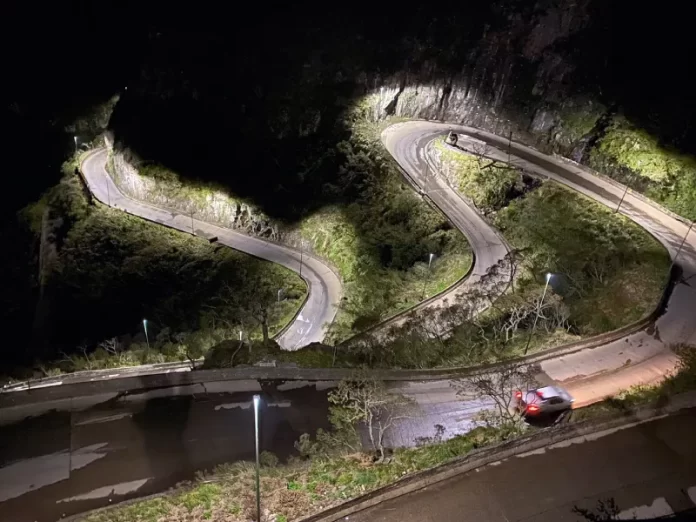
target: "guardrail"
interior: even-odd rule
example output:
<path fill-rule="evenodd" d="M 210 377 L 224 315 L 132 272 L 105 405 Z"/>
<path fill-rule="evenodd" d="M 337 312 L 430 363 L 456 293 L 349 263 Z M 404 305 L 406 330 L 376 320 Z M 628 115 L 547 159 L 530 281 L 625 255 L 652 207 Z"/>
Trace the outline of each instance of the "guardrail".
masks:
<path fill-rule="evenodd" d="M 354 374 L 355 368 L 300 368 L 292 367 L 260 368 L 256 367 L 219 370 L 198 370 L 184 374 L 183 370 L 191 369 L 190 363 L 161 363 L 146 367 L 138 366 L 80 372 L 19 383 L 4 387 L 0 393 L 0 408 L 41 401 L 65 398 L 78 395 L 55 391 L 68 386 L 78 393 L 95 393 L 87 391 L 87 385 L 106 387 L 103 383 L 115 381 L 113 374 L 132 374 L 118 378 L 124 384 L 107 387 L 120 393 L 127 391 L 131 385 L 137 390 L 146 387 L 160 387 L 201 384 L 207 382 L 248 379 L 275 380 L 341 380 Z M 586 339 L 573 342 L 515 359 L 519 363 L 532 364 L 563 355 L 567 355 L 615 341 L 648 327 L 662 314 L 679 273 L 679 266 L 673 265 L 661 298 L 654 310 L 635 322 L 615 330 Z M 472 367 L 457 367 L 413 370 L 372 370 L 377 378 L 384 380 L 400 381 L 411 380 L 434 380 L 461 377 L 480 371 L 487 371 L 507 362 L 480 365 Z M 373 331 L 388 322 L 407 315 L 424 306 L 456 287 L 452 286 L 407 310 L 401 312 L 368 330 Z M 9 391 L 14 395 L 22 394 L 26 396 L 15 400 L 6 399 Z M 454 285 L 462 284 L 466 275 Z M 169 373 L 153 374 L 164 370 Z M 188 374 L 196 377 L 182 377 Z M 407 176 L 408 182 L 415 183 Z"/>
<path fill-rule="evenodd" d="M 15 407 L 38 402 L 60 400 L 106 393 L 123 394 L 133 394 L 152 389 L 201 385 L 214 382 L 242 380 L 309 381 L 337 381 L 355 376 L 356 368 L 300 368 L 292 366 L 270 367 L 252 367 L 179 372 L 138 374 L 121 377 L 117 379 L 94 378 L 59 386 L 42 386 L 0 394 L 0 408 Z M 507 361 L 464 367 L 421 369 L 374 369 L 369 371 L 375 378 L 385 381 L 419 381 L 452 379 L 487 371 L 512 363 L 529 365 L 592 348 L 615 341 L 650 326 L 661 313 L 668 298 L 678 271 L 676 267 L 672 271 L 670 282 L 656 308 L 640 320 L 613 331 L 598 335 L 592 338 L 578 341 Z M 135 374 L 142 367 L 130 367 Z M 100 373 L 112 372 L 116 370 L 107 370 Z"/>

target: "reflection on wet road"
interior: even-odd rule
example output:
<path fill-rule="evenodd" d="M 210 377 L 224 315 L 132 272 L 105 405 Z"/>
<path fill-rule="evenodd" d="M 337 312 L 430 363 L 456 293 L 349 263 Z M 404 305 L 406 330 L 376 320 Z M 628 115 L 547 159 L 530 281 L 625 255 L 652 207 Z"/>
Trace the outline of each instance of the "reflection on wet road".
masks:
<path fill-rule="evenodd" d="M 302 433 L 327 427 L 327 390 L 320 385 L 296 388 L 292 386 L 260 385 L 257 381 L 230 382 L 229 389 L 215 393 L 158 398 L 156 393 L 120 397 L 83 410 L 55 411 L 14 424 L 0 427 L 0 518 L 3 522 L 50 521 L 120 500 L 161 490 L 191 476 L 197 470 L 210 468 L 220 462 L 254 459 L 254 436 L 252 395 L 260 392 L 263 401 L 260 418 L 262 450 L 272 451 L 283 460 L 292 452 L 294 443 Z"/>

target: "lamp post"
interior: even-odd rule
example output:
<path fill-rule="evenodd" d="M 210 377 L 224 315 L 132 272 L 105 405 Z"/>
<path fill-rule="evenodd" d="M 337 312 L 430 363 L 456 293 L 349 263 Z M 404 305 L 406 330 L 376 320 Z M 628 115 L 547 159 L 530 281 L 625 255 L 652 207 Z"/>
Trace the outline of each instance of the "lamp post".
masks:
<path fill-rule="evenodd" d="M 524 352 L 524 356 L 527 354 L 531 339 L 534 333 L 537 323 L 539 316 L 539 311 L 543 305 L 543 302 L 551 279 L 554 274 L 548 273 L 546 275 L 546 282 L 539 305 L 536 312 L 535 318 L 532 329 L 528 337 Z"/>
<path fill-rule="evenodd" d="M 687 239 L 693 227 L 695 222 L 693 220 L 688 228 L 686 233 L 680 244 L 679 248 L 671 263 L 670 272 L 676 262 L 677 259 L 680 254 Z"/>
<path fill-rule="evenodd" d="M 148 352 L 150 349 L 149 340 L 147 328 L 147 319 L 143 319 L 142 321 L 147 344 Z"/>
<path fill-rule="evenodd" d="M 191 211 L 191 223 L 192 235 L 195 235 L 194 220 L 193 216 L 195 212 L 193 211 Z"/>
<path fill-rule="evenodd" d="M 77 136 L 73 136 L 75 145 L 75 151 L 77 151 L 78 147 L 78 140 Z"/>
<path fill-rule="evenodd" d="M 301 278 L 302 274 L 303 260 L 303 256 L 304 240 L 301 240 L 300 247 L 300 268 L 299 275 Z"/>
<path fill-rule="evenodd" d="M 428 268 L 428 272 L 424 277 L 423 285 L 422 294 L 421 300 L 425 299 L 425 298 L 427 279 L 430 274 L 430 270 L 432 261 L 434 257 L 434 253 L 430 253 L 429 255 Z"/>
<path fill-rule="evenodd" d="M 615 211 L 615 213 L 618 213 L 625 198 L 629 189 L 629 188 L 627 185 L 618 205 Z"/>
<path fill-rule="evenodd" d="M 258 411 L 260 400 L 260 396 L 256 393 L 253 397 L 255 429 L 255 445 L 256 467 L 256 500 L 257 522 L 260 522 L 261 518 L 260 503 L 260 469 L 259 446 L 259 424 Z"/>
<path fill-rule="evenodd" d="M 282 289 L 278 289 L 277 294 L 277 302 L 280 303 L 281 299 Z"/>

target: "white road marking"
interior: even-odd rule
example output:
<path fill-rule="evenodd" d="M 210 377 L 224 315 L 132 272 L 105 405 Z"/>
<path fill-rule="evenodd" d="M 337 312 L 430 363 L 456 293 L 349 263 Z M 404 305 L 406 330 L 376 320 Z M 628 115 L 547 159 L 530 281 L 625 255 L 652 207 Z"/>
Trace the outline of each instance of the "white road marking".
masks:
<path fill-rule="evenodd" d="M 696 486 L 692 486 L 687 489 L 687 494 L 693 503 L 696 504 Z"/>
<path fill-rule="evenodd" d="M 106 486 L 98 488 L 89 492 L 68 498 L 59 500 L 55 503 L 63 503 L 68 502 L 103 498 L 113 496 L 124 495 L 138 490 L 153 477 L 143 479 Z"/>
<path fill-rule="evenodd" d="M 110 422 L 122 419 L 127 417 L 131 417 L 133 413 L 127 412 L 126 413 L 116 414 L 110 416 L 91 419 L 89 419 L 79 422 L 75 423 L 75 426 L 79 426 L 102 423 Z"/>
<path fill-rule="evenodd" d="M 632 520 L 649 519 L 672 515 L 675 514 L 663 496 L 659 498 L 655 499 L 651 505 L 643 505 L 624 510 L 619 513 L 616 518 L 619 520 Z"/>

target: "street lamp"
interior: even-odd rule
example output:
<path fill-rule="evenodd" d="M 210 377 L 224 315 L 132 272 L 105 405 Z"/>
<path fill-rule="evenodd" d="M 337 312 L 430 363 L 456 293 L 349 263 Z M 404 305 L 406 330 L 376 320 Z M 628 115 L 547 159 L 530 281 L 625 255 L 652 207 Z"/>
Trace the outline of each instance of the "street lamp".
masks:
<path fill-rule="evenodd" d="M 147 319 L 143 319 L 142 322 L 146 339 L 146 340 L 148 351 L 150 350 L 149 340 L 147 328 Z"/>
<path fill-rule="evenodd" d="M 627 194 L 629 189 L 628 184 L 625 189 L 617 207 L 614 212 L 617 213 L 619 212 L 622 204 Z"/>
<path fill-rule="evenodd" d="M 670 272 L 676 262 L 679 255 L 680 255 L 684 245 L 693 227 L 696 222 L 692 221 L 690 225 L 687 230 L 686 234 L 682 240 L 678 250 L 672 261 L 670 269 Z"/>
<path fill-rule="evenodd" d="M 534 333 L 537 323 L 539 316 L 539 312 L 543 304 L 544 299 L 551 279 L 554 275 L 551 273 L 547 273 L 545 277 L 546 281 L 540 302 L 537 308 L 535 318 L 532 329 L 528 337 L 524 352 L 524 356 L 527 354 L 531 339 Z"/>
<path fill-rule="evenodd" d="M 260 400 L 260 396 L 256 393 L 253 397 L 255 428 L 255 445 L 256 467 L 256 494 L 257 522 L 260 522 L 261 518 L 260 513 L 260 469 L 259 446 L 259 428 L 258 411 Z"/>
<path fill-rule="evenodd" d="M 301 240 L 300 245 L 300 255 L 301 253 L 300 260 L 300 269 L 299 274 L 300 278 L 302 276 L 303 258 L 304 240 Z"/>
<path fill-rule="evenodd" d="M 424 276 L 422 294 L 421 300 L 425 299 L 425 298 L 427 279 L 430 274 L 430 270 L 432 261 L 434 257 L 434 253 L 430 253 L 429 255 L 428 268 L 428 273 Z"/>
<path fill-rule="evenodd" d="M 282 289 L 278 289 L 277 296 L 277 302 L 280 303 L 281 299 Z"/>
<path fill-rule="evenodd" d="M 75 149 L 77 152 L 78 146 L 78 140 L 77 136 L 73 136 L 75 145 Z"/>

